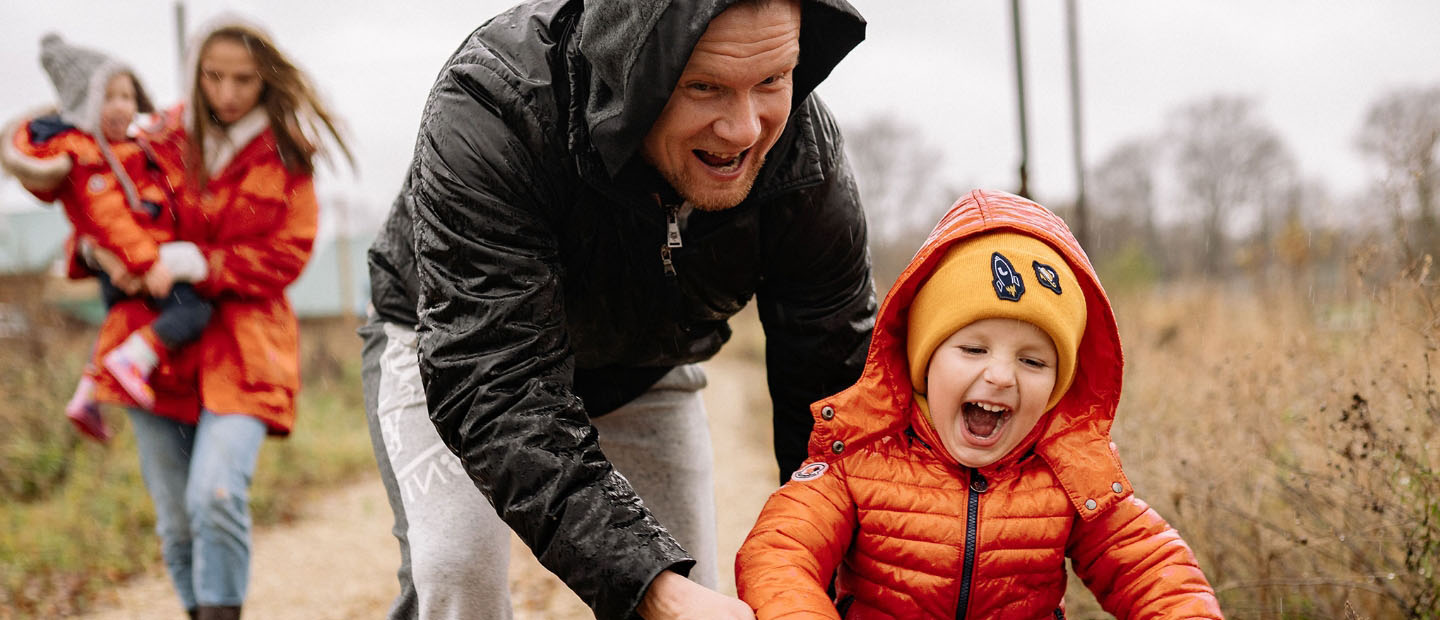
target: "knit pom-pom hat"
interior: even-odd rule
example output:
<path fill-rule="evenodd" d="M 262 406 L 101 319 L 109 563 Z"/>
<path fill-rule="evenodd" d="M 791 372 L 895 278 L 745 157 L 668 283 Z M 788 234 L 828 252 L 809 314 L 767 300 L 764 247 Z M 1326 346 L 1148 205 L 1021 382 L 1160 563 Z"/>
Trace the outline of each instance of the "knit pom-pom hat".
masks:
<path fill-rule="evenodd" d="M 911 383 L 917 393 L 926 395 L 928 367 L 935 349 L 958 330 L 976 321 L 989 318 L 1006 318 L 1029 322 L 1050 336 L 1058 355 L 1056 382 L 1046 406 L 1047 412 L 1061 399 L 1074 379 L 1078 347 L 1085 330 L 1087 311 L 1085 298 L 1068 264 L 1053 248 L 1036 238 L 1013 232 L 995 232 L 960 241 L 949 249 L 914 297 L 908 316 L 907 354 Z"/>
<path fill-rule="evenodd" d="M 136 90 L 138 112 L 152 113 L 153 107 L 134 72 L 125 64 L 98 51 L 68 44 L 58 34 L 50 33 L 41 39 L 40 63 L 49 76 L 59 98 L 59 110 L 62 121 L 100 139 L 100 118 L 107 85 L 114 74 L 125 73 L 132 76 Z"/>

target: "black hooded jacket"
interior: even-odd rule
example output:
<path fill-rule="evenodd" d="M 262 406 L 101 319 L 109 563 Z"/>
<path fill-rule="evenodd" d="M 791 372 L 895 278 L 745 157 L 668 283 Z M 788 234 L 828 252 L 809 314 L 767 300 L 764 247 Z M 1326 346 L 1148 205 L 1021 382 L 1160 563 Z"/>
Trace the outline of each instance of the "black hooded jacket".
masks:
<path fill-rule="evenodd" d="M 847 387 L 860 376 L 875 311 L 863 214 L 835 121 L 811 91 L 863 37 L 864 21 L 844 0 L 805 0 L 792 115 L 745 202 L 724 211 L 688 211 L 680 219 L 681 247 L 667 247 L 667 216 L 680 210 L 680 199 L 637 154 L 643 138 L 662 109 L 707 23 L 734 0 L 545 0 L 515 7 L 477 29 L 447 62 L 428 97 L 407 182 L 369 256 L 373 304 L 381 319 L 416 326 L 429 413 L 446 445 L 458 455 L 480 489 L 547 568 L 559 576 L 602 618 L 630 618 L 650 581 L 667 567 L 685 574 L 693 562 L 645 508 L 599 450 L 588 416 L 604 414 L 641 394 L 671 367 L 710 359 L 731 335 L 726 320 L 756 297 L 765 332 L 778 461 L 785 477 L 805 458 L 812 402 Z"/>

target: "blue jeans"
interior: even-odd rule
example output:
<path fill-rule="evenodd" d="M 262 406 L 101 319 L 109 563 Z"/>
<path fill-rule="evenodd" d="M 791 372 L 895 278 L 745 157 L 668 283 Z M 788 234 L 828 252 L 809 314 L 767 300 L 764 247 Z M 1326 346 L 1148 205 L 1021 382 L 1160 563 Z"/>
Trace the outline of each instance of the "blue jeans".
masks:
<path fill-rule="evenodd" d="M 248 504 L 248 493 L 260 446 L 267 434 L 263 421 L 246 415 L 219 415 L 203 410 L 197 426 L 188 425 L 138 409 L 128 411 L 136 437 L 142 473 L 157 514 L 156 532 L 161 539 L 164 559 L 182 605 L 187 609 L 204 606 L 234 606 L 243 604 L 248 584 L 251 522 Z"/>

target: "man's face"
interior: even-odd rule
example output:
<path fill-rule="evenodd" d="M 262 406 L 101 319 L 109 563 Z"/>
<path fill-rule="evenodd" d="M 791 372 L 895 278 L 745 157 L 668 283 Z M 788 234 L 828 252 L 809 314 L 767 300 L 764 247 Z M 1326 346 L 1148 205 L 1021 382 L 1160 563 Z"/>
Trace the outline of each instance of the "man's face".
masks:
<path fill-rule="evenodd" d="M 801 12 L 798 2 L 791 0 L 770 3 L 762 7 L 732 6 L 713 19 L 695 47 L 666 106 L 644 140 L 642 154 L 683 198 L 702 210 L 723 210 L 737 205 L 748 195 L 767 154 L 783 131 L 790 112 L 794 69 L 798 61 Z"/>

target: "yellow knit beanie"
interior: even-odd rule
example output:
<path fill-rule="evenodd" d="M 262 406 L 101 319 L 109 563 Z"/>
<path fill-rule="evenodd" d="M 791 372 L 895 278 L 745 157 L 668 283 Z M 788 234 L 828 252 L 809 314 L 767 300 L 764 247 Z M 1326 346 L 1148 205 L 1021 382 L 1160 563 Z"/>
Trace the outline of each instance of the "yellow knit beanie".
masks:
<path fill-rule="evenodd" d="M 1029 322 L 1050 335 L 1059 357 L 1055 386 L 1046 407 L 1047 412 L 1061 399 L 1073 381 L 1077 351 L 1085 329 L 1087 314 L 1084 295 L 1066 261 L 1048 245 L 1034 237 L 1012 232 L 1000 232 L 981 235 L 958 243 L 947 250 L 935 270 L 917 291 L 909 311 L 907 349 L 911 382 L 918 393 L 925 394 L 929 362 L 936 348 L 958 330 L 975 321 L 990 318 L 1006 318 Z"/>

